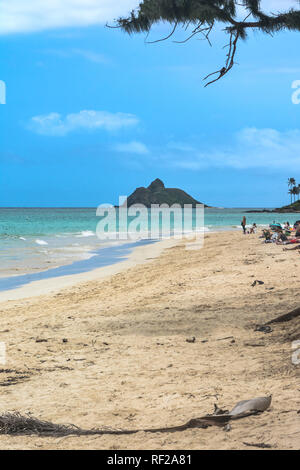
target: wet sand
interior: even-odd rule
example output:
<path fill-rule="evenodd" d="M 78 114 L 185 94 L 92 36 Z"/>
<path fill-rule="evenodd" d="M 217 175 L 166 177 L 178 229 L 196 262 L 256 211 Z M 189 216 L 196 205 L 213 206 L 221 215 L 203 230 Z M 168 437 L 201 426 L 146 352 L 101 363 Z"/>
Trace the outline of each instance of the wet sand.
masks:
<path fill-rule="evenodd" d="M 234 422 L 231 431 L 226 433 L 222 428 L 190 429 L 182 432 L 150 434 L 142 432 L 127 436 L 101 436 L 56 438 L 32 436 L 0 436 L 1 449 L 252 449 L 243 443 L 268 444 L 277 449 L 300 449 L 300 417 L 299 366 L 292 363 L 292 341 L 300 338 L 300 317 L 284 324 L 273 324 L 271 333 L 254 332 L 255 324 L 262 323 L 299 306 L 299 253 L 283 252 L 281 246 L 262 244 L 258 236 L 243 236 L 239 231 L 206 235 L 204 249 L 189 252 L 182 243 L 158 248 L 156 244 L 142 249 L 138 257 L 121 266 L 82 275 L 88 277 L 65 279 L 58 286 L 41 284 L 10 292 L 10 302 L 3 296 L 0 305 L 1 325 L 0 340 L 7 344 L 7 362 L 0 371 L 1 411 L 17 411 L 62 424 L 71 423 L 86 428 L 106 426 L 127 429 L 174 426 L 213 411 L 214 402 L 221 408 L 232 408 L 237 401 L 272 393 L 273 399 L 270 411 Z M 251 286 L 255 278 L 265 282 L 261 285 Z M 185 341 L 192 335 L 197 339 L 193 344 Z"/>

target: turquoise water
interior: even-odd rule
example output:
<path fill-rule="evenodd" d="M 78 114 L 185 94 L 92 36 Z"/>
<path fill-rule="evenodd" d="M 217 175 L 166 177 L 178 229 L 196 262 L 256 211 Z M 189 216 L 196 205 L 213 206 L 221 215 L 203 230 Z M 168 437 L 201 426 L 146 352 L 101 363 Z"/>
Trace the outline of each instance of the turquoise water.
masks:
<path fill-rule="evenodd" d="M 18 275 L 5 277 L 0 277 L 0 291 L 12 290 L 35 281 L 38 281 L 50 278 L 56 278 L 62 276 L 67 276 L 90 271 L 102 267 L 113 265 L 123 260 L 136 247 L 142 246 L 149 243 L 153 243 L 149 240 L 141 240 L 139 242 L 107 247 L 103 247 L 102 249 L 93 252 L 91 257 L 85 260 L 75 261 L 69 264 L 41 271 Z"/>
<path fill-rule="evenodd" d="M 96 216 L 96 208 L 0 208 L 0 276 L 15 275 L 42 271 L 73 263 L 75 261 L 86 260 L 94 256 L 95 251 L 111 246 L 128 243 L 128 240 L 100 240 L 96 235 L 96 228 L 100 218 Z M 240 224 L 243 215 L 247 215 L 247 224 L 255 223 L 259 226 L 268 225 L 274 221 L 283 223 L 288 220 L 291 224 L 300 218 L 300 214 L 271 214 L 265 213 L 245 214 L 246 209 L 206 209 L 204 219 L 205 231 L 241 229 Z M 140 238 L 145 238 L 145 234 L 141 231 Z M 176 232 L 176 220 L 172 225 Z M 119 230 L 123 232 L 127 228 L 123 226 Z"/>

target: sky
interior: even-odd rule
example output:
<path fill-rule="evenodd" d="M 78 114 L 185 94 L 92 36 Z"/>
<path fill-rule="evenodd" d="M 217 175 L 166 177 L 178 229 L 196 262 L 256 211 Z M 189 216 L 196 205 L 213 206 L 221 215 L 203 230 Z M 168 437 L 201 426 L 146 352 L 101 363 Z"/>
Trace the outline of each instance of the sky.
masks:
<path fill-rule="evenodd" d="M 252 32 L 246 42 L 240 43 L 236 60 L 237 64 L 228 75 L 215 84 L 205 88 L 203 78 L 223 66 L 227 39 L 220 27 L 211 37 L 212 47 L 206 42 L 195 39 L 180 45 L 170 40 L 148 45 L 143 34 L 129 36 L 116 29 L 109 29 L 105 25 L 139 5 L 137 0 L 25 0 L 0 0 L 0 102 L 4 82 L 6 87 L 6 104 L 0 104 L 0 206 L 94 207 L 104 203 L 117 204 L 119 196 L 128 195 L 138 186 L 148 186 L 154 178 L 161 178 L 167 187 L 180 187 L 198 200 L 217 207 L 276 207 L 289 203 L 287 179 L 294 176 L 300 183 L 300 103 L 300 91 L 299 33 L 282 32 L 274 37 Z M 264 10 L 276 12 L 298 4 L 293 0 L 263 0 Z M 153 29 L 148 40 L 154 40 L 167 35 L 171 28 L 169 24 L 161 24 Z M 176 38 L 184 39 L 183 31 Z"/>

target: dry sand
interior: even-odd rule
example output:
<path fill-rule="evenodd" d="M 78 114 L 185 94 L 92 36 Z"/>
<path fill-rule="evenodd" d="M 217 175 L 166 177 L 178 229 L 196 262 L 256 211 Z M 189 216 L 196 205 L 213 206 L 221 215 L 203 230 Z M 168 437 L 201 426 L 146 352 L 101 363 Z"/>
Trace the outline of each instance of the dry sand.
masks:
<path fill-rule="evenodd" d="M 54 438 L 31 436 L 0 436 L 0 449 L 252 449 L 243 443 L 266 443 L 277 449 L 300 449 L 300 396 L 299 365 L 292 364 L 292 340 L 300 339 L 300 324 L 299 317 L 287 323 L 274 325 L 271 333 L 254 332 L 254 324 L 262 323 L 299 306 L 299 253 L 283 252 L 281 246 L 262 244 L 258 236 L 244 236 L 239 232 L 208 234 L 203 250 L 188 251 L 182 243 L 166 248 L 158 258 L 150 259 L 157 249 L 153 246 L 144 259 L 148 262 L 124 267 L 109 276 L 66 286 L 61 291 L 41 294 L 41 287 L 31 286 L 31 298 L 19 299 L 17 290 L 15 300 L 0 303 L 1 324 L 0 339 L 7 345 L 7 363 L 0 372 L 1 400 L 0 412 L 17 411 L 59 423 L 73 423 L 84 428 L 107 426 L 128 429 L 158 427 L 178 425 L 212 411 L 214 403 L 223 408 L 231 408 L 237 401 L 272 393 L 273 401 L 270 410 L 262 414 L 233 422 L 231 432 L 225 432 L 222 428 L 190 429 L 182 432 L 150 434 L 140 432 L 134 435 Z M 250 287 L 254 279 L 264 280 L 264 284 Z M 185 342 L 191 335 L 196 337 L 196 343 Z"/>

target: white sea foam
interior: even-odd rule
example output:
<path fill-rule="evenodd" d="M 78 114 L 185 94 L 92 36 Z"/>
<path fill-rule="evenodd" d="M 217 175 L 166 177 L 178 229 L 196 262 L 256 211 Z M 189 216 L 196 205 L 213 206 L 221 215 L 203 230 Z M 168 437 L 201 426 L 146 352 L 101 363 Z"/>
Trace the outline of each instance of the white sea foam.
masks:
<path fill-rule="evenodd" d="M 92 231 L 88 231 L 88 230 L 86 231 L 82 231 L 78 236 L 77 234 L 77 238 L 80 238 L 91 237 L 95 236 L 95 233 Z"/>
<path fill-rule="evenodd" d="M 48 245 L 48 243 L 46 241 L 38 239 L 36 239 L 35 242 L 36 244 L 41 245 Z"/>
<path fill-rule="evenodd" d="M 26 238 L 22 237 L 19 237 L 20 240 L 22 240 L 26 241 Z"/>
<path fill-rule="evenodd" d="M 93 246 L 75 245 L 70 245 L 72 246 L 68 246 L 57 248 L 56 251 L 59 252 L 63 252 L 63 253 L 68 251 L 71 252 L 76 253 L 80 252 L 89 251 L 93 249 Z"/>

